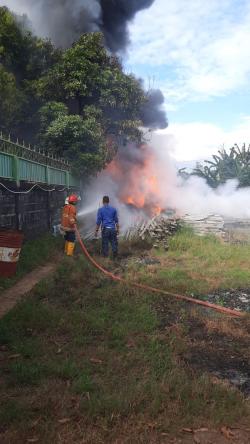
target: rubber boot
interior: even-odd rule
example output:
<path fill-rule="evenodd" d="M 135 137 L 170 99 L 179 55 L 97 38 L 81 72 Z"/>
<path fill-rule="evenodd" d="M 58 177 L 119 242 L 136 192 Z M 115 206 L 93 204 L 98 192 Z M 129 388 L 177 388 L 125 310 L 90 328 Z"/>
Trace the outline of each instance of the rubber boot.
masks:
<path fill-rule="evenodd" d="M 74 251 L 75 247 L 75 243 L 73 242 L 68 242 L 67 251 L 67 256 L 73 256 Z"/>
<path fill-rule="evenodd" d="M 67 254 L 68 250 L 68 241 L 65 241 L 64 249 L 64 253 Z"/>

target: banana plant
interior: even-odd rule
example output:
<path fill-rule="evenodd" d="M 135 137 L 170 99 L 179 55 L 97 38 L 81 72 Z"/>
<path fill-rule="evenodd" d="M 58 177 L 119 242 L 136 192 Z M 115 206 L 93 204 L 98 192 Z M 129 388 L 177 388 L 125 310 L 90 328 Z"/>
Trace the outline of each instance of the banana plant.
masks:
<path fill-rule="evenodd" d="M 250 186 L 250 144 L 248 147 L 244 143 L 241 148 L 236 144 L 227 151 L 224 147 L 218 151 L 218 153 L 212 156 L 212 160 L 205 160 L 203 164 L 197 164 L 196 168 L 193 170 L 192 174 L 204 178 L 211 187 L 215 188 L 231 179 L 237 179 L 239 183 L 239 187 L 243 187 Z"/>

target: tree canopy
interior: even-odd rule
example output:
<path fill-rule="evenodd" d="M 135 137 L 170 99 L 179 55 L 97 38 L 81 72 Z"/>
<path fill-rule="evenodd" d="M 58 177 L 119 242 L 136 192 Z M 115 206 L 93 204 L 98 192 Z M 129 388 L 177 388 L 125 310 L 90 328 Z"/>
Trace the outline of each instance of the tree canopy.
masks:
<path fill-rule="evenodd" d="M 103 168 L 113 157 L 119 144 L 128 140 L 141 142 L 142 134 L 139 128 L 142 123 L 142 111 L 147 99 L 140 82 L 132 75 L 125 74 L 118 59 L 107 52 L 103 43 L 102 33 L 85 34 L 69 48 L 63 51 L 55 48 L 49 40 L 45 40 L 32 35 L 6 7 L 0 7 L 0 89 L 1 93 L 0 110 L 0 128 L 3 132 L 11 133 L 32 143 L 40 144 L 45 151 L 57 153 L 69 159 L 80 174 L 86 175 L 93 174 Z"/>

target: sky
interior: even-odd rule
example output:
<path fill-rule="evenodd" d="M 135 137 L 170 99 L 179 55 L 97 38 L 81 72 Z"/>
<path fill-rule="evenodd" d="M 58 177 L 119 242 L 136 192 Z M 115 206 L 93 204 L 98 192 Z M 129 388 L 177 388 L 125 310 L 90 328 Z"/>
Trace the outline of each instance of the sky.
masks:
<path fill-rule="evenodd" d="M 161 137 L 171 142 L 172 155 L 179 161 L 188 161 L 207 158 L 216 152 L 222 146 L 228 147 L 250 141 L 250 0 L 156 0 L 150 8 L 140 12 L 130 25 L 130 35 L 131 43 L 128 49 L 125 65 L 128 72 L 132 72 L 144 79 L 146 87 L 161 88 L 165 96 L 169 125 L 168 129 L 160 132 Z"/>
<path fill-rule="evenodd" d="M 139 12 L 129 26 L 131 42 L 123 59 L 126 70 L 144 79 L 146 88 L 161 88 L 165 97 L 165 105 L 170 126 L 157 135 L 158 139 L 152 136 L 152 142 L 161 138 L 168 146 L 174 158 L 180 162 L 207 159 L 223 146 L 227 148 L 236 144 L 250 143 L 250 0 L 155 0 L 150 8 Z M 16 0 L 0 0 L 0 5 L 4 4 L 20 13 L 30 13 L 29 9 L 24 10 L 23 3 Z"/>

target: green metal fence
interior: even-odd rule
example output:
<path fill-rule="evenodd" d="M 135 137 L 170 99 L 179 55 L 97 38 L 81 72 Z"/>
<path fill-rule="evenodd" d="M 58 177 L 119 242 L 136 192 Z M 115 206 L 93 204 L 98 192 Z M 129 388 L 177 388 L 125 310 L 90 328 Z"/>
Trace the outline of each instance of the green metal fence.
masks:
<path fill-rule="evenodd" d="M 22 181 L 34 183 L 38 183 L 50 185 L 64 186 L 68 188 L 73 187 L 79 188 L 80 182 L 78 178 L 73 175 L 70 170 L 70 166 L 67 161 L 47 155 L 38 149 L 33 149 L 29 146 L 21 145 L 18 142 L 14 143 L 10 139 L 4 138 L 2 134 L 0 134 L 0 178 L 15 181 L 18 185 Z"/>

